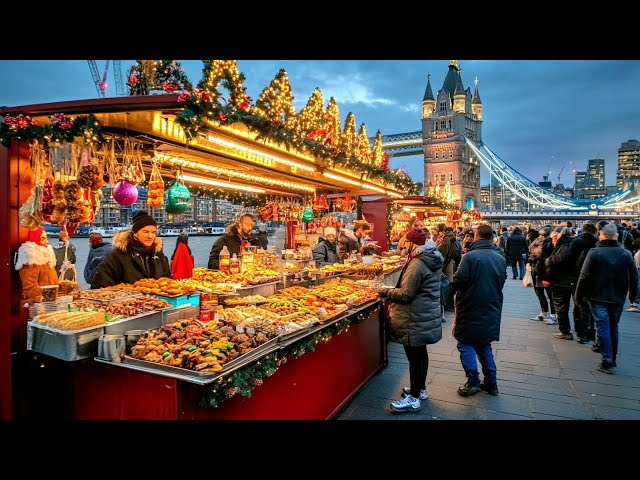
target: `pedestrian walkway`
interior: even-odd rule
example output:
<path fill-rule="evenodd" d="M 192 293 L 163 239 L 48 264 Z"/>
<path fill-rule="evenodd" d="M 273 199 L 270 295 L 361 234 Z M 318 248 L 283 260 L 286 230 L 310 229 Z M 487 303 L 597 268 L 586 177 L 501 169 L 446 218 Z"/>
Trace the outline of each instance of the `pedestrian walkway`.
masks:
<path fill-rule="evenodd" d="M 595 370 L 601 354 L 592 352 L 590 343 L 582 345 L 575 340 L 571 341 L 553 338 L 553 334 L 559 331 L 557 325 L 546 325 L 544 321 L 528 320 L 539 312 L 539 304 L 532 288 L 523 288 L 520 281 L 508 279 L 504 288 L 504 302 L 500 337 L 500 341 L 493 344 L 498 372 L 499 395 L 494 397 L 483 392 L 467 398 L 458 395 L 457 390 L 466 380 L 460 362 L 455 340 L 451 334 L 454 312 L 446 312 L 447 322 L 443 324 L 443 339 L 435 345 L 428 346 L 429 366 L 427 381 L 428 400 L 423 401 L 420 411 L 400 414 L 392 413 L 389 406 L 391 401 L 399 399 L 403 386 L 409 385 L 408 363 L 402 347 L 397 344 L 389 343 L 389 364 L 360 391 L 340 414 L 338 420 L 544 420 L 582 419 L 640 420 L 640 314 L 624 311 L 620 323 L 620 337 L 617 367 L 613 376 Z"/>

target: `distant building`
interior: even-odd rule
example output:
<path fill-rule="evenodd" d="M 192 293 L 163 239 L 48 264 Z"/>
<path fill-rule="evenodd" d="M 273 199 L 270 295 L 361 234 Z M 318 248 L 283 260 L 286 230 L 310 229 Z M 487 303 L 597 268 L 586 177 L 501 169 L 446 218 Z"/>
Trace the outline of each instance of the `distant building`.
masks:
<path fill-rule="evenodd" d="M 618 190 L 625 190 L 640 183 L 640 141 L 633 139 L 623 142 L 618 151 L 618 165 L 616 186 Z"/>
<path fill-rule="evenodd" d="M 441 88 L 434 97 L 429 76 L 422 104 L 422 125 L 425 175 L 425 190 L 429 184 L 443 187 L 449 182 L 454 203 L 463 208 L 467 208 L 478 203 L 480 196 L 480 162 L 466 143 L 465 137 L 479 143 L 482 139 L 481 130 L 483 106 L 479 94 L 477 80 L 475 84 L 475 90 L 472 95 L 470 88 L 465 88 L 462 81 L 461 70 L 456 61 L 452 60 Z"/>
<path fill-rule="evenodd" d="M 574 198 L 579 199 L 591 200 L 604 197 L 607 194 L 605 184 L 605 166 L 604 159 L 589 159 L 587 171 L 578 171 L 575 173 L 574 192 Z"/>

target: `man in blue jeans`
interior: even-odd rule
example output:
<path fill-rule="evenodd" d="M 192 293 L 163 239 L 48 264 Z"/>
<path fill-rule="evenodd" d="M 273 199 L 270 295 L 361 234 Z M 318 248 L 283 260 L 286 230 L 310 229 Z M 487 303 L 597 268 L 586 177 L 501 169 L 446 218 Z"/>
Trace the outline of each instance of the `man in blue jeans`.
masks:
<path fill-rule="evenodd" d="M 451 287 L 456 291 L 453 335 L 458 342 L 457 347 L 460 353 L 461 362 L 467 378 L 466 384 L 458 389 L 458 394 L 462 396 L 470 396 L 482 391 L 495 395 L 499 393 L 497 383 L 497 371 L 490 342 L 499 340 L 503 295 L 502 290 L 506 280 L 506 260 L 500 249 L 492 243 L 492 228 L 488 225 L 480 225 L 475 232 L 474 241 L 464 255 L 451 283 Z M 477 357 L 480 361 L 484 377 L 483 384 L 480 381 L 477 363 Z"/>
<path fill-rule="evenodd" d="M 638 289 L 638 270 L 630 252 L 618 242 L 618 231 L 616 225 L 608 224 L 603 226 L 599 233 L 599 240 L 594 247 L 588 252 L 581 270 L 575 292 L 576 300 L 581 301 L 586 298 L 590 304 L 596 327 L 602 359 L 595 369 L 611 375 L 615 369 L 618 347 L 618 325 L 627 295 L 632 303 L 635 303 Z"/>

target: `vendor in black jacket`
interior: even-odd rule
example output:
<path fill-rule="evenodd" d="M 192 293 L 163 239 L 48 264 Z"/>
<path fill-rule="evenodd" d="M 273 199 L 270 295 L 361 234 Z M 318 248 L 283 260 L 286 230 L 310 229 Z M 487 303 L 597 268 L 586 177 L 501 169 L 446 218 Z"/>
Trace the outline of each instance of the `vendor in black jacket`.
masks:
<path fill-rule="evenodd" d="M 162 251 L 162 240 L 156 237 L 157 231 L 157 223 L 146 211 L 140 211 L 133 216 L 132 229 L 119 232 L 113 238 L 113 248 L 104 258 L 96 270 L 91 287 L 100 288 L 116 285 L 120 283 L 132 283 L 145 278 L 157 279 L 163 277 L 171 278 L 171 271 L 168 260 Z"/>
<path fill-rule="evenodd" d="M 226 245 L 231 257 L 235 254 L 240 255 L 243 242 L 249 245 L 260 247 L 260 242 L 252 233 L 254 222 L 254 217 L 249 214 L 245 214 L 240 217 L 239 222 L 233 224 L 228 227 L 228 233 L 222 236 L 215 241 L 213 245 L 209 256 L 208 265 L 208 269 L 219 269 L 219 255 L 224 246 Z"/>

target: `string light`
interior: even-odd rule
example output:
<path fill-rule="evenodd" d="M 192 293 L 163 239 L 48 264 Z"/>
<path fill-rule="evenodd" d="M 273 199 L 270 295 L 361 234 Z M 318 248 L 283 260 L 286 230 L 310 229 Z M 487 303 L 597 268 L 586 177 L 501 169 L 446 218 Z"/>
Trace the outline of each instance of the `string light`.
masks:
<path fill-rule="evenodd" d="M 223 188 L 236 189 L 256 193 L 260 193 L 264 194 L 265 190 L 247 186 L 238 184 L 223 182 L 218 181 L 205 178 L 188 175 L 184 174 L 183 177 L 184 180 L 209 185 L 218 186 Z"/>

